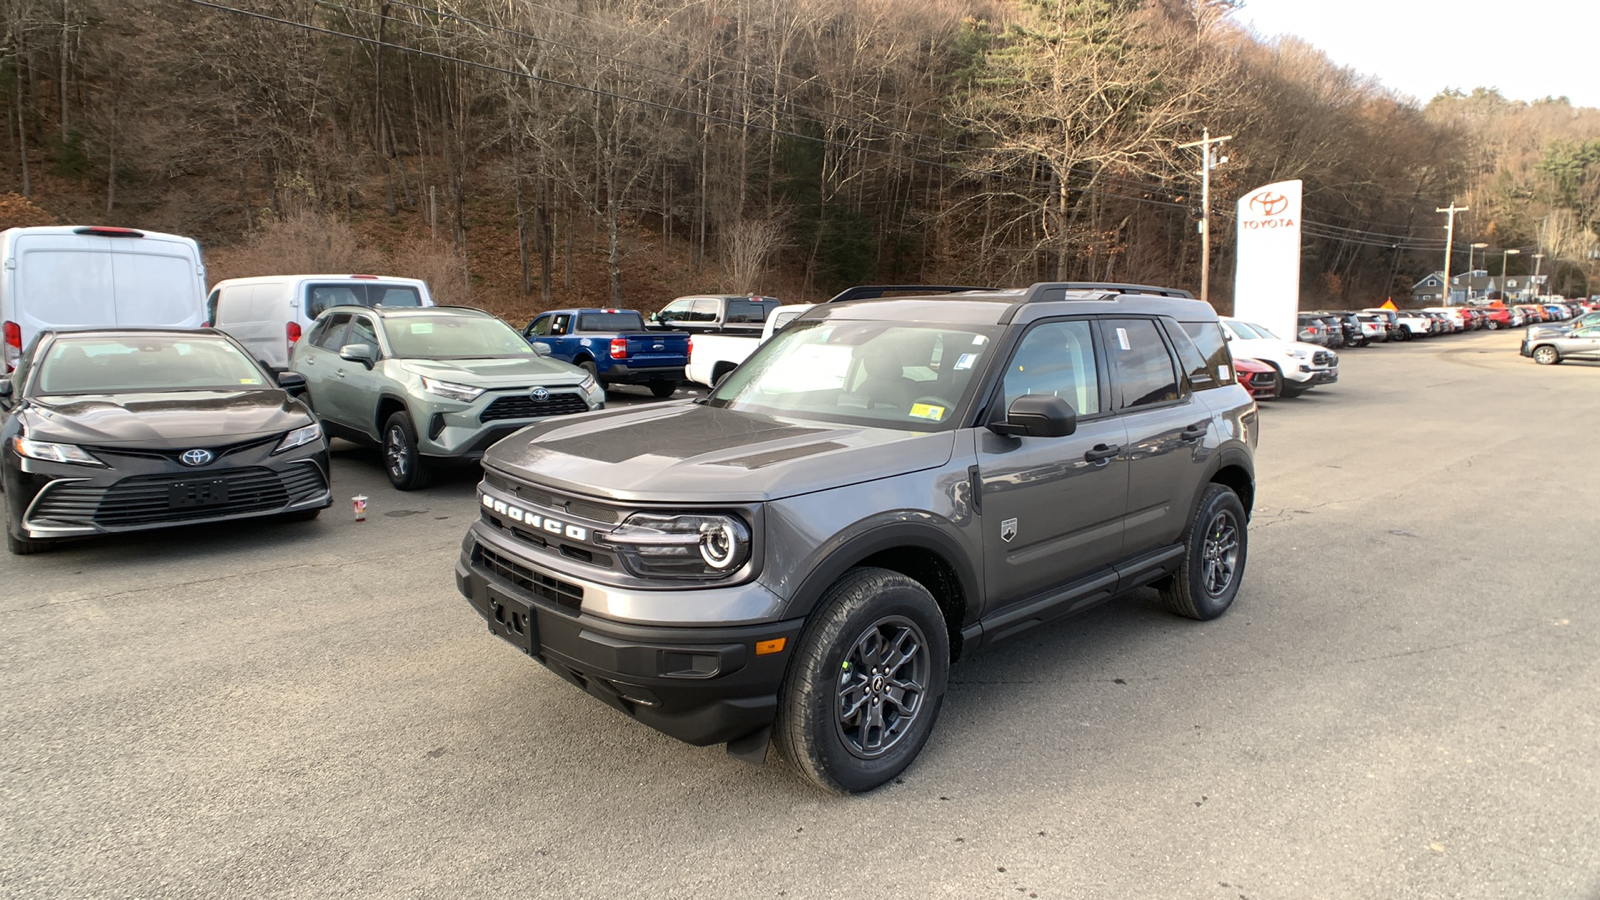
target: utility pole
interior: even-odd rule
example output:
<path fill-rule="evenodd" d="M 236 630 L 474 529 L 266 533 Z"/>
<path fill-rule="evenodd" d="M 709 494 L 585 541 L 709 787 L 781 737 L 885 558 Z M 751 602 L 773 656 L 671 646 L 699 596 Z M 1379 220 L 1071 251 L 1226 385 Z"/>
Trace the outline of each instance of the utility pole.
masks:
<path fill-rule="evenodd" d="M 1450 275 L 1451 255 L 1453 244 L 1453 226 L 1455 213 L 1468 211 L 1469 207 L 1456 207 L 1453 203 L 1449 208 L 1436 208 L 1437 213 L 1448 213 L 1447 238 L 1445 250 L 1443 279 L 1444 303 L 1447 307 L 1451 305 L 1450 299 L 1451 295 L 1449 285 Z"/>
<path fill-rule="evenodd" d="M 1178 145 L 1179 150 L 1199 146 L 1202 150 L 1202 216 L 1200 224 L 1200 232 L 1202 239 L 1201 280 L 1201 301 L 1209 302 L 1208 292 L 1209 272 L 1209 215 L 1210 211 L 1209 192 L 1209 172 L 1213 166 L 1211 148 L 1213 144 L 1220 144 L 1232 139 L 1232 135 L 1215 138 L 1209 138 L 1209 129 L 1203 129 L 1202 140 Z M 1227 158 L 1222 156 L 1220 162 L 1226 162 Z"/>
<path fill-rule="evenodd" d="M 1539 274 L 1542 264 L 1542 260 L 1546 255 L 1542 252 L 1537 252 L 1532 255 L 1536 262 L 1535 272 L 1531 283 L 1536 292 L 1540 290 Z M 1535 296 L 1539 296 L 1537 292 Z"/>

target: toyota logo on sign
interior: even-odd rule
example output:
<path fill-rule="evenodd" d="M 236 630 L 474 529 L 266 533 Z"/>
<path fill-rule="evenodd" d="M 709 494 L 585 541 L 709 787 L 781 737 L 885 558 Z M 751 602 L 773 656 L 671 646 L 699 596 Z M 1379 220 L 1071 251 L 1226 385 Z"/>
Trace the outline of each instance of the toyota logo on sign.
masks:
<path fill-rule="evenodd" d="M 204 449 L 191 449 L 183 453 L 179 458 L 180 462 L 187 466 L 196 467 L 206 465 L 214 459 L 213 453 Z"/>
<path fill-rule="evenodd" d="M 1268 217 L 1279 215 L 1289 207 L 1289 199 L 1281 194 L 1269 192 L 1263 192 L 1251 198 L 1249 204 L 1252 210 L 1261 216 Z"/>
<path fill-rule="evenodd" d="M 550 395 L 546 389 L 540 387 L 533 390 L 530 395 L 532 400 L 537 403 L 544 403 L 548 401 Z"/>

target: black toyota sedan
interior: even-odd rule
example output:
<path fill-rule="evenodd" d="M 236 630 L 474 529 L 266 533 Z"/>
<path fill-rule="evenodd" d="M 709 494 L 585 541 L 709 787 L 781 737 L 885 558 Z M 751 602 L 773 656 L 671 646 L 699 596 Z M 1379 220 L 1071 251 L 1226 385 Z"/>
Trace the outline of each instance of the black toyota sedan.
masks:
<path fill-rule="evenodd" d="M 294 394 L 303 389 L 303 379 L 289 372 L 275 380 L 229 336 L 212 330 L 129 329 L 39 332 L 9 377 L 0 379 L 0 472 L 8 549 L 16 555 L 42 551 L 58 539 L 259 516 L 310 519 L 330 504 L 328 443 L 316 419 Z"/>

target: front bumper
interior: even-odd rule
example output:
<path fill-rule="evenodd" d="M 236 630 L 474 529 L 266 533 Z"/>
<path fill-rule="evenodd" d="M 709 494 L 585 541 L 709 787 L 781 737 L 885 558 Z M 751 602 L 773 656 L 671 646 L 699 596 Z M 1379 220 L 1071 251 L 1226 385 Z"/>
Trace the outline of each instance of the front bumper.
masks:
<path fill-rule="evenodd" d="M 575 387 L 549 388 L 543 400 L 534 400 L 534 392 L 526 389 L 489 391 L 470 403 L 441 399 L 413 397 L 411 407 L 420 455 L 433 460 L 476 460 L 494 443 L 520 429 L 552 417 L 590 412 L 604 408 L 603 393 L 597 387 L 593 395 Z"/>
<path fill-rule="evenodd" d="M 585 593 L 600 587 L 570 580 L 571 576 L 545 571 L 495 545 L 482 544 L 469 532 L 455 570 L 458 590 L 486 621 L 489 631 L 531 656 L 564 679 L 616 709 L 672 737 L 696 745 L 725 743 L 748 735 L 774 722 L 779 692 L 790 656 L 795 652 L 803 619 L 752 625 L 703 625 L 688 627 L 625 623 L 584 610 Z M 757 644 L 782 641 L 780 652 L 758 652 Z M 675 593 L 685 606 L 695 603 L 694 589 Z"/>
<path fill-rule="evenodd" d="M 6 459 L 5 501 L 20 538 L 40 540 L 140 531 L 184 525 L 202 524 L 324 508 L 332 504 L 326 447 L 306 447 L 274 457 L 269 455 L 276 439 L 228 453 L 224 462 L 198 468 L 183 467 L 152 452 L 111 453 L 96 447 L 94 453 L 109 464 L 107 468 L 60 464 L 11 456 Z"/>
<path fill-rule="evenodd" d="M 684 365 L 659 366 L 632 366 L 622 363 L 615 363 L 597 377 L 605 384 L 628 384 L 633 385 L 655 383 L 667 383 L 682 384 L 686 379 Z"/>

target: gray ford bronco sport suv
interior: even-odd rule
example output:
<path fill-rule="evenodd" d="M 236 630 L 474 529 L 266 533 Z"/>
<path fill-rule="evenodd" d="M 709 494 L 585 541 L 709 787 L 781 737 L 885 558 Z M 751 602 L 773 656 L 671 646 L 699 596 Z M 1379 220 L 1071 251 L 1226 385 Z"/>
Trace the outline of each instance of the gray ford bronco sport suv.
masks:
<path fill-rule="evenodd" d="M 733 755 L 760 762 L 774 737 L 782 754 L 817 784 L 839 792 L 868 791 L 901 773 L 927 741 L 939 711 L 951 662 L 1006 637 L 1142 587 L 1154 587 L 1174 613 L 1201 620 L 1221 615 L 1236 597 L 1245 568 L 1257 425 L 1256 404 L 1238 383 L 1213 309 L 1180 291 L 1135 285 L 1037 284 L 1022 290 L 849 300 L 818 305 L 781 331 L 701 400 L 606 411 L 534 425 L 492 446 L 483 459 L 479 517 L 464 538 L 457 586 L 497 634 L 575 685 L 640 721 L 691 744 L 727 743 Z"/>

